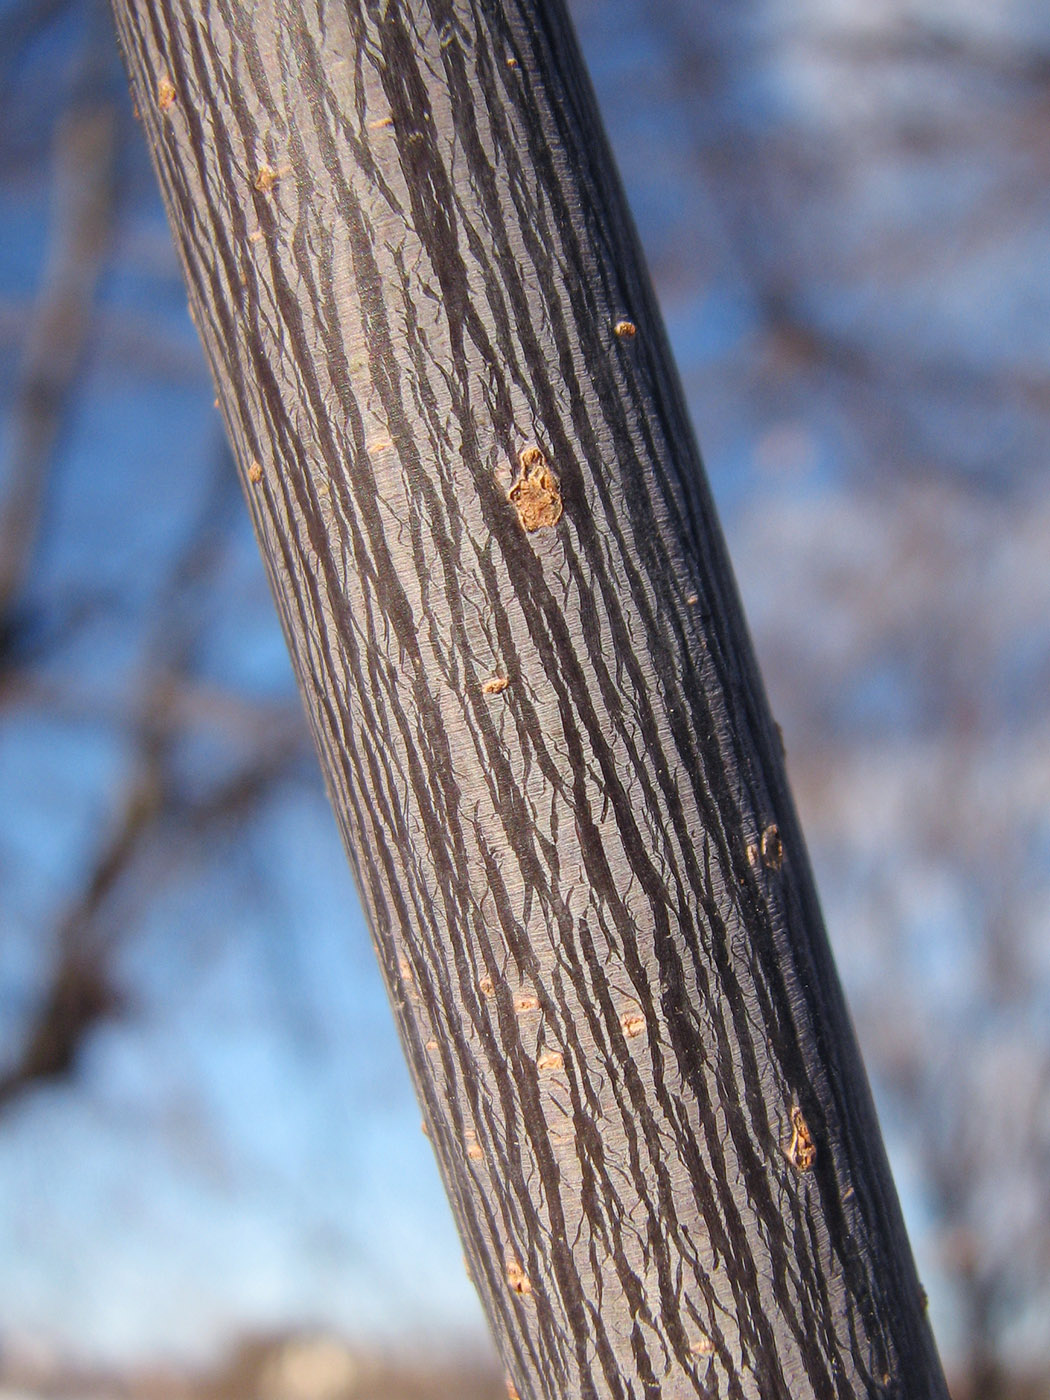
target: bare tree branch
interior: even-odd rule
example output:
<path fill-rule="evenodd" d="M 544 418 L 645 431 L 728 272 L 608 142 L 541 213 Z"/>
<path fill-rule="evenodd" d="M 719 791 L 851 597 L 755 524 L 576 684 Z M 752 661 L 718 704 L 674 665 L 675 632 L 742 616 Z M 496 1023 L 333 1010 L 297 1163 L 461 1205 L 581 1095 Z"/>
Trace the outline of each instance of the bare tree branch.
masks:
<path fill-rule="evenodd" d="M 0 475 L 6 497 L 0 503 L 0 655 L 12 629 L 15 602 L 24 584 L 37 539 L 55 440 L 76 378 L 92 312 L 93 299 L 108 240 L 112 212 L 111 169 L 114 152 L 115 117 L 112 103 L 97 100 L 78 104 L 59 122 L 55 147 L 55 207 L 50 248 L 32 325 L 26 343 Z"/>

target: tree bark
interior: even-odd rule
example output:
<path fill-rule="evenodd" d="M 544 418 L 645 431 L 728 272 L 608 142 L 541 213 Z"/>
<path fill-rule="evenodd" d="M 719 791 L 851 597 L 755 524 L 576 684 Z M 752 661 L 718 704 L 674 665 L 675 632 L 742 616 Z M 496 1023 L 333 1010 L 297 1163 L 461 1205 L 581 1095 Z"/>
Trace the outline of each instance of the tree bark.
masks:
<path fill-rule="evenodd" d="M 115 0 L 118 30 L 324 770 L 473 1277 L 522 1397 L 942 1397 L 946 1393 L 852 1030 L 830 958 L 778 748 L 663 330 L 571 29 L 559 0 Z"/>

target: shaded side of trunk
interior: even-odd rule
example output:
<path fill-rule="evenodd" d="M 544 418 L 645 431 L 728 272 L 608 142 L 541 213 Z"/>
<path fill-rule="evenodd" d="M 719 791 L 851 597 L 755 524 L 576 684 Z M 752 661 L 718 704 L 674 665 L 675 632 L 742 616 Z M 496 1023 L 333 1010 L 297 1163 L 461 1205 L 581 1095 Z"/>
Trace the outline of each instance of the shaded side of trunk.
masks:
<path fill-rule="evenodd" d="M 555 0 L 307 0 L 307 4 L 116 0 L 117 24 L 321 758 L 475 1282 L 523 1397 L 940 1397 L 945 1393 L 864 1078 L 821 925 L 771 723 L 661 325 L 569 25 Z"/>

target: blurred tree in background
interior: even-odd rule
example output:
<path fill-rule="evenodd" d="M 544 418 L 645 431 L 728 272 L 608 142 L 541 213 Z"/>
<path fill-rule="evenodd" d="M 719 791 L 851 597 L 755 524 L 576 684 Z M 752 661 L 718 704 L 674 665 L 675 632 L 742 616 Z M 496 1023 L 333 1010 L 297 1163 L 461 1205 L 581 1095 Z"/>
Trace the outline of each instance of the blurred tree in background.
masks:
<path fill-rule="evenodd" d="M 486 1392 L 486 1370 L 450 1371 L 457 1349 L 481 1347 L 481 1317 L 472 1301 L 304 727 L 102 0 L 1 0 L 0 12 L 0 1384 L 56 1395 L 152 1375 L 159 1364 L 211 1366 L 214 1395 L 280 1400 Z M 580 0 L 574 12 L 678 355 L 760 654 L 939 1335 L 959 1396 L 1050 1396 L 1050 280 L 1050 12 L 1030 0 Z M 300 1334 L 343 1338 L 355 1349 L 275 1340 Z M 409 1357 L 380 1381 L 378 1354 Z"/>

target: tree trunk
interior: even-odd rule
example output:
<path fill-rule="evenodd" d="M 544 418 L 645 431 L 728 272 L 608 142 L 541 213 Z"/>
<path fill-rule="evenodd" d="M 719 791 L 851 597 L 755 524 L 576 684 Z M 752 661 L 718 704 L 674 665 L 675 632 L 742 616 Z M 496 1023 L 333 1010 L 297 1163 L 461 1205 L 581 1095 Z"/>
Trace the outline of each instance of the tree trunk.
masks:
<path fill-rule="evenodd" d="M 474 1279 L 513 1379 L 524 1397 L 943 1397 L 944 1387 L 862 1068 L 828 949 L 778 749 L 664 333 L 561 0 L 115 0 L 120 36 L 327 780 Z"/>

